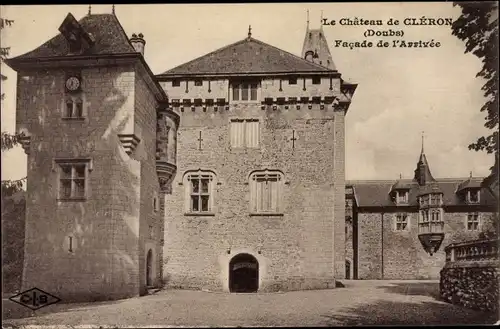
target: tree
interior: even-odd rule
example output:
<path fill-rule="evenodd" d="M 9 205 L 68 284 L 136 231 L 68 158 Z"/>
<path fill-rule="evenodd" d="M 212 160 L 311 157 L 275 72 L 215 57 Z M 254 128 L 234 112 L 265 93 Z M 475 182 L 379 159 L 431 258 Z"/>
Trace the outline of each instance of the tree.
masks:
<path fill-rule="evenodd" d="M 498 40 L 498 4 L 494 2 L 458 2 L 453 5 L 458 6 L 463 10 L 460 16 L 452 25 L 452 34 L 461 40 L 465 42 L 465 53 L 471 53 L 477 56 L 482 62 L 482 69 L 477 73 L 476 77 L 480 77 L 486 80 L 482 88 L 486 101 L 479 111 L 486 113 L 485 121 L 485 127 L 491 130 L 491 134 L 479 137 L 476 141 L 468 146 L 470 150 L 481 151 L 485 151 L 489 154 L 494 153 L 494 163 L 491 169 L 491 173 L 484 183 L 489 186 L 496 186 L 491 183 L 494 179 L 498 183 L 499 173 L 499 115 L 498 110 L 499 106 L 498 95 L 498 53 L 499 49 Z M 490 238 L 500 235 L 500 221 L 497 212 L 492 220 L 493 226 L 491 232 L 484 232 L 480 238 Z"/>
<path fill-rule="evenodd" d="M 491 134 L 479 137 L 476 141 L 468 146 L 470 150 L 481 151 L 485 151 L 489 154 L 493 153 L 495 158 L 494 164 L 491 168 L 491 174 L 498 177 L 499 155 L 499 135 L 498 131 L 499 123 L 499 116 L 498 109 L 499 105 L 498 96 L 498 4 L 495 2 L 456 2 L 453 6 L 459 6 L 462 11 L 460 16 L 452 25 L 452 34 L 461 40 L 465 42 L 465 53 L 471 53 L 477 56 L 482 62 L 482 69 L 477 73 L 476 77 L 480 77 L 486 80 L 482 88 L 486 101 L 479 111 L 486 113 L 485 121 L 485 127 L 491 130 Z"/>
<path fill-rule="evenodd" d="M 19 143 L 21 139 L 25 135 L 17 133 L 11 134 L 7 132 L 1 132 L 1 151 L 3 152 L 13 148 Z M 22 189 L 23 183 L 25 178 L 17 180 L 2 180 L 1 185 L 1 192 L 2 198 L 5 196 L 11 195 L 17 192 Z M 9 55 L 10 47 L 0 47 L 0 62 L 3 62 L 5 58 Z M 10 26 L 14 23 L 14 21 L 2 18 L 0 18 L 0 30 Z M 7 80 L 7 77 L 1 73 L 1 82 Z M 3 92 L 1 95 L 1 100 L 3 101 L 5 95 Z"/>

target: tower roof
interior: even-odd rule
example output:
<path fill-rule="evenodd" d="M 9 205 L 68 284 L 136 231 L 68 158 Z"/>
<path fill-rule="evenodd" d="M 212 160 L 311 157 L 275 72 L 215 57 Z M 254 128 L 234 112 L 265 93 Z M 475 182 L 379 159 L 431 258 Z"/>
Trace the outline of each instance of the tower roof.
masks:
<path fill-rule="evenodd" d="M 319 64 L 331 70 L 336 70 L 336 67 L 333 61 L 328 45 L 326 38 L 322 29 L 311 29 L 307 28 L 302 51 L 302 58 L 306 58 L 306 53 L 310 51 L 314 54 L 313 56 L 317 57 Z"/>
<path fill-rule="evenodd" d="M 326 67 L 313 63 L 283 50 L 253 38 L 249 32 L 249 36 L 244 39 L 209 53 L 205 55 L 171 69 L 158 76 L 184 75 L 211 74 L 235 74 L 280 73 L 321 73 L 334 72 Z"/>
<path fill-rule="evenodd" d="M 78 21 L 81 27 L 95 40 L 94 44 L 81 55 L 100 55 L 109 54 L 132 53 L 136 52 L 129 40 L 123 28 L 114 14 L 92 14 L 84 17 Z M 12 60 L 41 58 L 67 56 L 71 54 L 68 43 L 62 33 L 60 33 L 35 49 L 29 52 L 11 59 Z M 69 13 L 67 17 L 72 14 Z"/>
<path fill-rule="evenodd" d="M 424 185 L 435 181 L 435 180 L 432 175 L 430 170 L 429 165 L 424 152 L 423 151 L 421 152 L 419 160 L 417 164 L 417 168 L 415 170 L 415 174 L 414 179 L 418 181 L 420 185 Z"/>

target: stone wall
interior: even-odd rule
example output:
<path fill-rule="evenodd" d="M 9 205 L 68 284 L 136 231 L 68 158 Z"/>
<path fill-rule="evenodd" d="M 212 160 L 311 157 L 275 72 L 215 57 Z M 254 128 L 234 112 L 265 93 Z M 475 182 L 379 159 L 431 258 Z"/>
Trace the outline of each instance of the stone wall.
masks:
<path fill-rule="evenodd" d="M 17 100 L 17 131 L 26 133 L 32 138 L 28 150 L 26 230 L 25 256 L 22 289 L 38 288 L 60 297 L 64 301 L 110 299 L 123 298 L 139 294 L 139 212 L 141 201 L 141 163 L 127 154 L 119 138 L 120 134 L 135 133 L 134 120 L 135 96 L 135 70 L 133 66 L 121 66 L 93 67 L 81 69 L 85 120 L 63 120 L 65 108 L 65 81 L 67 70 L 59 68 L 34 70 L 23 70 L 18 73 Z M 88 159 L 91 163 L 87 172 L 87 194 L 85 200 L 59 200 L 59 167 L 55 159 Z M 69 237 L 72 237 L 72 249 L 69 248 Z"/>
<path fill-rule="evenodd" d="M 258 104 L 231 104 L 228 110 L 204 111 L 200 108 L 186 110 L 182 113 L 178 136 L 177 174 L 172 184 L 172 194 L 166 196 L 165 244 L 164 251 L 164 279 L 169 287 L 204 288 L 212 290 L 228 290 L 229 261 L 236 255 L 243 252 L 253 255 L 259 261 L 260 291 L 307 289 L 334 287 L 334 220 L 334 186 L 343 180 L 343 170 L 335 171 L 335 167 L 339 162 L 334 161 L 336 135 L 343 140 L 343 131 L 336 123 L 337 118 L 332 109 L 320 110 L 318 105 L 311 109 L 263 110 Z M 281 171 L 284 175 L 282 215 L 255 216 L 249 212 L 249 175 L 253 170 L 266 168 Z M 198 216 L 186 213 L 186 172 L 200 169 L 215 172 L 214 211 L 208 216 Z M 233 150 L 230 146 L 230 118 L 256 118 L 260 120 L 260 144 L 258 149 Z M 340 186 L 340 194 L 344 195 L 344 185 Z M 292 135 L 297 139 L 293 148 Z M 344 228 L 342 216 L 342 236 Z"/>
<path fill-rule="evenodd" d="M 447 249 L 447 256 L 448 260 L 440 274 L 440 295 L 443 300 L 451 303 L 461 305 L 469 308 L 495 312 L 499 310 L 500 268 L 500 262 L 498 259 L 498 246 L 499 240 L 493 240 L 487 241 L 477 240 L 471 243 L 452 244 Z"/>
<path fill-rule="evenodd" d="M 141 141 L 131 156 L 141 163 L 140 222 L 139 266 L 141 294 L 146 293 L 146 282 L 147 254 L 151 249 L 152 255 L 152 264 L 151 268 L 152 274 L 152 285 L 157 286 L 161 284 L 160 269 L 160 264 L 162 256 L 162 247 L 160 243 L 162 236 L 163 217 L 160 211 L 160 192 L 159 183 L 156 171 L 156 148 L 157 110 L 158 104 L 152 91 L 149 89 L 139 65 L 137 65 L 135 75 L 135 108 L 134 114 L 136 134 L 140 134 Z M 155 208 L 154 202 L 158 203 Z"/>
<path fill-rule="evenodd" d="M 399 212 L 391 211 L 386 212 L 358 212 L 357 217 L 357 228 L 354 232 L 357 236 L 358 243 L 357 248 L 358 255 L 357 264 L 359 279 L 438 279 L 440 271 L 445 263 L 445 254 L 443 246 L 453 242 L 478 238 L 482 231 L 489 229 L 493 213 L 481 213 L 481 230 L 475 231 L 466 231 L 466 224 L 467 212 L 444 212 L 444 228 L 445 238 L 439 250 L 431 256 L 423 248 L 418 238 L 418 213 L 408 213 L 409 220 L 407 230 L 403 231 L 395 231 L 395 215 Z"/>

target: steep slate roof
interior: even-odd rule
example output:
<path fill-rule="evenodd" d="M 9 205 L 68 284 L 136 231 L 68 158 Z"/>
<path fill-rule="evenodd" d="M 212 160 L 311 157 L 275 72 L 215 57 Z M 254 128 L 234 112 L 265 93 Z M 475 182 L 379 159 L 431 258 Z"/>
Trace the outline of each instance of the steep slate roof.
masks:
<path fill-rule="evenodd" d="M 391 199 L 389 193 L 396 181 L 387 180 L 371 181 L 361 181 L 353 180 L 351 181 L 346 181 L 346 186 L 352 186 L 358 207 L 387 207 L 396 205 Z M 436 183 L 443 194 L 443 200 L 444 206 L 448 206 L 465 205 L 465 204 L 456 193 L 459 186 L 464 182 L 465 178 L 457 178 L 455 179 L 445 178 L 443 179 L 436 179 Z M 409 193 L 409 206 L 418 206 L 417 198 L 421 188 L 416 181 L 408 179 L 399 181 L 402 183 L 411 186 Z M 495 199 L 488 189 L 482 188 L 481 190 L 480 205 L 495 205 Z M 476 183 L 480 183 L 484 178 L 475 177 L 471 179 Z"/>
<path fill-rule="evenodd" d="M 275 47 L 253 38 L 249 37 L 219 49 L 169 70 L 159 75 L 212 74 L 240 74 L 263 73 L 272 73 L 329 72 L 335 72 L 323 66 L 308 61 L 290 53 Z"/>
<path fill-rule="evenodd" d="M 422 148 L 415 172 L 415 177 L 411 179 L 387 180 L 357 181 L 346 181 L 346 186 L 352 186 L 357 207 L 387 207 L 396 206 L 395 202 L 391 199 L 390 193 L 398 188 L 409 188 L 409 206 L 418 206 L 418 196 L 424 194 L 431 193 L 443 193 L 443 206 L 451 206 L 466 205 L 464 199 L 458 192 L 466 186 L 476 188 L 480 188 L 483 178 L 479 177 L 459 178 L 449 178 L 435 179 L 431 174 L 429 165 L 424 152 L 422 143 Z M 481 188 L 480 205 L 485 206 L 492 206 L 496 204 L 495 198 L 487 188 Z M 420 174 L 421 170 L 423 173 L 422 178 Z"/>
<path fill-rule="evenodd" d="M 126 34 L 118 20 L 114 14 L 93 14 L 84 17 L 78 21 L 85 31 L 91 34 L 95 41 L 94 45 L 81 55 L 100 55 L 109 54 L 132 53 L 136 52 L 129 40 Z M 68 43 L 63 35 L 60 33 L 32 51 L 11 59 L 13 60 L 46 57 L 56 57 L 68 55 L 69 51 Z"/>
<path fill-rule="evenodd" d="M 432 175 L 430 171 L 430 167 L 423 151 L 422 149 L 415 173 L 414 179 L 418 181 L 422 178 L 423 180 L 422 185 L 423 185 L 429 182 L 434 182 L 435 180 Z M 423 171 L 423 175 L 422 177 L 420 176 L 421 172 L 422 171 Z"/>
<path fill-rule="evenodd" d="M 302 54 L 303 59 L 307 51 L 312 51 L 317 53 L 320 62 L 322 66 L 326 67 L 332 70 L 336 70 L 336 67 L 333 61 L 328 45 L 328 43 L 322 30 L 323 29 L 314 29 L 310 30 L 308 29 L 305 36 L 303 45 Z"/>
<path fill-rule="evenodd" d="M 471 177 L 470 178 L 465 181 L 464 181 L 457 187 L 457 191 L 460 191 L 471 188 L 478 188 L 482 187 L 482 181 L 478 181 L 478 180 Z"/>

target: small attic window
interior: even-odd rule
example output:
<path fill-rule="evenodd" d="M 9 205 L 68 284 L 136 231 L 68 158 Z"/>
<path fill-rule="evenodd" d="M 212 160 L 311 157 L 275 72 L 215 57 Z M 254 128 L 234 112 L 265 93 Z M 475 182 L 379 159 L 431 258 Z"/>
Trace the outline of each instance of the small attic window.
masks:
<path fill-rule="evenodd" d="M 321 84 L 321 77 L 313 77 L 312 80 L 312 84 L 316 84 L 315 85 Z"/>
<path fill-rule="evenodd" d="M 467 191 L 467 202 L 470 204 L 476 204 L 480 202 L 480 190 L 478 189 L 471 189 Z"/>
<path fill-rule="evenodd" d="M 397 204 L 407 204 L 409 199 L 409 192 L 405 190 L 398 190 L 400 191 L 396 191 L 395 195 Z"/>
<path fill-rule="evenodd" d="M 181 81 L 179 79 L 176 79 L 172 80 L 172 86 L 175 87 L 180 87 L 180 85 Z"/>

